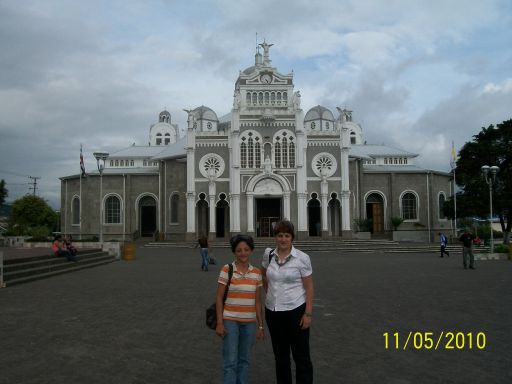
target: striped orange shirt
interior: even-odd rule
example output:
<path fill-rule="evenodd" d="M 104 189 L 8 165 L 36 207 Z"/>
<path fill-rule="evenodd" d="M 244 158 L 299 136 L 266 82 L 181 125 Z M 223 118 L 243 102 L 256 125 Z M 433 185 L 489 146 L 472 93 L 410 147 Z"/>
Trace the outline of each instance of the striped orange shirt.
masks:
<path fill-rule="evenodd" d="M 257 287 L 262 287 L 262 275 L 261 270 L 250 265 L 247 272 L 243 274 L 238 271 L 233 261 L 233 273 L 225 304 L 224 303 L 223 319 L 242 322 L 256 322 L 256 306 L 255 304 Z M 229 265 L 225 264 L 220 272 L 218 283 L 226 285 L 228 280 Z"/>

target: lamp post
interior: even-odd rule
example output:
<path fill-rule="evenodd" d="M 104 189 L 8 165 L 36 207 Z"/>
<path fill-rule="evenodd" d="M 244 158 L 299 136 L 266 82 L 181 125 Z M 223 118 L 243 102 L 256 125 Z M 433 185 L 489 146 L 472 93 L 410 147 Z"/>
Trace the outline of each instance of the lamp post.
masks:
<path fill-rule="evenodd" d="M 481 167 L 481 171 L 484 177 L 486 182 L 489 186 L 489 190 L 490 212 L 490 253 L 492 256 L 494 249 L 493 229 L 492 224 L 493 211 L 492 206 L 492 193 L 493 185 L 495 181 L 496 175 L 500 168 L 496 166 L 489 166 L 485 165 Z"/>
<path fill-rule="evenodd" d="M 110 153 L 102 152 L 95 152 L 93 154 L 97 161 L 97 165 L 100 177 L 100 183 L 99 204 L 100 208 L 99 213 L 99 241 L 102 246 L 103 244 L 103 231 L 102 208 L 102 175 L 105 167 L 105 163 Z"/>

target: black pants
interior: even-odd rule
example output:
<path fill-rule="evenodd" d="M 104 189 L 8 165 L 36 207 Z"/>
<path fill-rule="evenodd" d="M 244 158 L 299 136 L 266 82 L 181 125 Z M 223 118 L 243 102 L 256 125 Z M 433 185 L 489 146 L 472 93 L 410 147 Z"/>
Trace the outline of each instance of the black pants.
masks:
<path fill-rule="evenodd" d="M 292 384 L 290 353 L 291 351 L 296 367 L 296 384 L 309 384 L 313 383 L 313 366 L 310 358 L 309 337 L 309 329 L 302 330 L 299 325 L 305 310 L 305 303 L 295 309 L 288 311 L 271 311 L 265 307 L 265 318 L 270 332 L 275 359 L 277 384 Z"/>

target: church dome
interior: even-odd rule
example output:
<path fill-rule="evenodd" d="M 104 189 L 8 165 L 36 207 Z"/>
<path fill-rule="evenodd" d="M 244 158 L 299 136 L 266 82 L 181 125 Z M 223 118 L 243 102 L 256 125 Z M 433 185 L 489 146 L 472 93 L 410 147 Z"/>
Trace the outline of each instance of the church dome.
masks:
<path fill-rule="evenodd" d="M 323 106 L 317 105 L 309 110 L 306 114 L 305 117 L 304 122 L 314 121 L 315 120 L 325 120 L 329 121 L 334 122 L 334 117 L 331 111 Z"/>
<path fill-rule="evenodd" d="M 216 122 L 218 122 L 218 118 L 215 112 L 211 109 L 210 108 L 203 105 L 193 110 L 192 112 L 197 120 L 208 120 Z"/>

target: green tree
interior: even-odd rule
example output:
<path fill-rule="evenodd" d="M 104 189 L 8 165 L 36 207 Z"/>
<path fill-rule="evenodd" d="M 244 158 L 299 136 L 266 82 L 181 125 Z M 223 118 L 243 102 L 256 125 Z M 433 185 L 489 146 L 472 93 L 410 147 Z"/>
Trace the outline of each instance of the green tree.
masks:
<path fill-rule="evenodd" d="M 9 232 L 18 235 L 27 235 L 31 234 L 32 229 L 36 227 L 47 227 L 50 231 L 54 229 L 57 223 L 58 219 L 57 213 L 50 207 L 44 199 L 33 195 L 27 195 L 13 202 L 11 214 L 9 220 Z"/>
<path fill-rule="evenodd" d="M 493 214 L 499 217 L 504 237 L 504 242 L 508 244 L 510 236 L 512 221 L 512 118 L 496 126 L 491 125 L 487 128 L 482 128 L 481 132 L 474 136 L 472 141 L 465 144 L 460 151 L 455 171 L 456 177 L 456 182 L 462 191 L 457 194 L 457 217 L 464 217 L 477 216 L 483 218 L 489 218 L 489 187 L 481 173 L 481 166 L 486 165 L 491 166 L 495 165 L 499 167 L 493 187 Z M 453 200 L 446 207 L 445 213 L 453 218 Z"/>
<path fill-rule="evenodd" d="M 5 186 L 5 184 L 6 184 L 4 179 L 0 180 L 0 207 L 2 206 L 5 201 L 5 199 L 8 195 L 8 191 Z"/>

